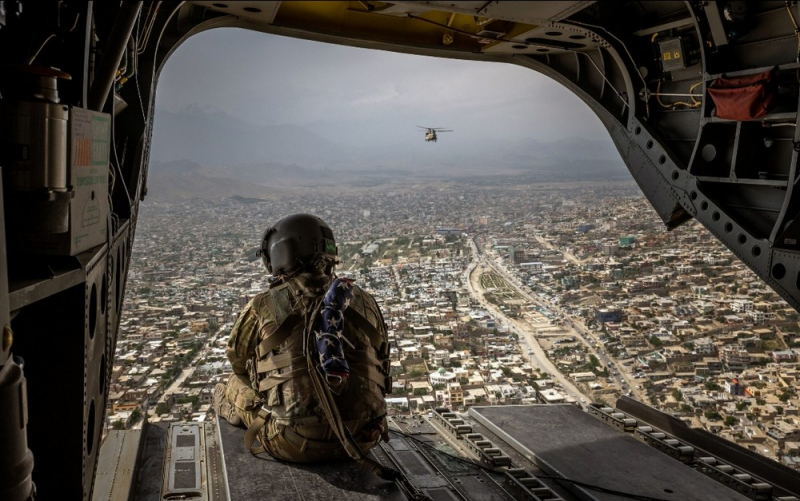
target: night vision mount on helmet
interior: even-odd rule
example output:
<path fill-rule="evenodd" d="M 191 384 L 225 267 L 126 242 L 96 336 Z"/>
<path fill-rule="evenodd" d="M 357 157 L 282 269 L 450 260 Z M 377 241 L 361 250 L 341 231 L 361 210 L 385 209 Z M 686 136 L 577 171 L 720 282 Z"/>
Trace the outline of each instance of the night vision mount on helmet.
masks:
<path fill-rule="evenodd" d="M 320 266 L 329 275 L 337 259 L 338 252 L 332 231 L 328 225 L 318 217 L 308 214 L 295 214 L 283 218 L 266 230 L 262 238 L 261 248 L 259 254 L 268 272 L 276 276 L 292 272 L 300 268 L 307 268 L 311 266 Z"/>

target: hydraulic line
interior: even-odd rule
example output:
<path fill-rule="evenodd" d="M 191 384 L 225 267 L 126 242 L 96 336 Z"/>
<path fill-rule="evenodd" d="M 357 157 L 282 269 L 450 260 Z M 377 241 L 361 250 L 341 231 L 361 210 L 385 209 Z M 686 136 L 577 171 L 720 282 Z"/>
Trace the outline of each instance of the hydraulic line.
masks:
<path fill-rule="evenodd" d="M 89 92 L 88 109 L 96 111 L 102 111 L 114 82 L 115 75 L 134 27 L 142 6 L 142 1 L 131 2 L 127 1 L 122 3 L 120 10 L 108 39 L 107 44 L 97 70 Z"/>

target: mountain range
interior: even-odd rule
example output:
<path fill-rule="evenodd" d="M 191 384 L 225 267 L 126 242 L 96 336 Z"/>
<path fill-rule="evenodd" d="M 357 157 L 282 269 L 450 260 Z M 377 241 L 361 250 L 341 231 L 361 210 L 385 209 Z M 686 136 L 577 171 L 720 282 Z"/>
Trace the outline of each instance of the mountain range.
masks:
<path fill-rule="evenodd" d="M 626 180 L 630 175 L 610 139 L 588 139 L 570 136 L 553 142 L 543 142 L 530 138 L 512 140 L 500 137 L 487 137 L 483 140 L 468 142 L 454 140 L 452 135 L 443 137 L 437 144 L 424 143 L 421 132 L 412 143 L 388 140 L 383 144 L 345 144 L 329 140 L 308 128 L 295 125 L 256 125 L 217 110 L 207 110 L 194 105 L 175 111 L 156 109 L 150 171 L 150 193 L 157 195 L 169 192 L 168 196 L 212 196 L 223 192 L 257 197 L 264 189 L 252 185 L 277 186 L 319 186 L 334 178 L 339 183 L 364 182 L 365 174 L 373 180 L 366 184 L 376 184 L 392 178 L 429 177 L 448 179 L 490 174 L 496 176 L 513 174 L 516 179 L 521 175 L 531 182 L 548 182 L 590 180 Z"/>

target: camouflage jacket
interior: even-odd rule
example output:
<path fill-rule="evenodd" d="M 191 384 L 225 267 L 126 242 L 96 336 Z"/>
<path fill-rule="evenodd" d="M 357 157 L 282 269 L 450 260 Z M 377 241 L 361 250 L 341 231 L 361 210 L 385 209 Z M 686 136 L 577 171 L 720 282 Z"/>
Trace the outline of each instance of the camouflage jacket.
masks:
<path fill-rule="evenodd" d="M 277 328 L 277 320 L 270 296 L 272 288 L 282 284 L 274 284 L 269 290 L 254 297 L 243 309 L 232 328 L 226 353 L 235 374 L 248 377 L 247 361 L 253 357 L 257 344 Z M 285 282 L 292 292 L 292 299 L 291 308 L 298 308 L 303 306 L 302 302 L 304 294 L 323 293 L 330 278 L 324 275 L 313 275 L 309 273 L 302 273 Z"/>
<path fill-rule="evenodd" d="M 331 280 L 328 276 L 303 273 L 283 283 L 273 285 L 269 290 L 255 297 L 243 310 L 232 329 L 227 352 L 235 373 L 243 382 L 247 381 L 260 398 L 253 394 L 250 398 L 263 401 L 273 411 L 273 417 L 283 423 L 315 425 L 325 419 L 316 404 L 316 393 L 312 390 L 307 371 L 308 365 L 304 358 L 298 359 L 303 353 L 303 321 L 294 316 L 294 320 L 286 320 L 292 313 L 305 311 L 307 306 L 314 305 L 325 293 Z M 391 391 L 391 379 L 389 375 L 389 346 L 384 322 L 377 304 L 372 296 L 354 285 L 352 289 L 353 294 L 346 309 L 343 336 L 347 345 L 345 356 L 354 365 L 343 392 L 337 397 L 345 422 L 364 424 L 385 414 L 385 401 L 383 396 Z M 283 340 L 274 344 L 270 352 L 260 353 L 259 343 L 274 335 Z M 288 337 L 277 336 L 279 330 L 283 331 Z"/>

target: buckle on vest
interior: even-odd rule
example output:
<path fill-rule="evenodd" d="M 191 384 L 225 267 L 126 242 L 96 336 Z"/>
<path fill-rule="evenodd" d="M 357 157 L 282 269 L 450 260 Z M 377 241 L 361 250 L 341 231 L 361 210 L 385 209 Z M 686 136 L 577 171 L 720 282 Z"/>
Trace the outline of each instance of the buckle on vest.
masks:
<path fill-rule="evenodd" d="M 325 373 L 325 378 L 328 385 L 330 389 L 334 394 L 338 395 L 340 394 L 345 382 L 347 381 L 347 377 L 334 374 Z"/>

